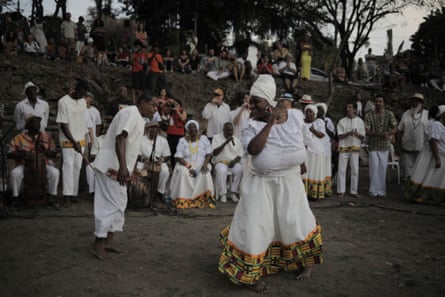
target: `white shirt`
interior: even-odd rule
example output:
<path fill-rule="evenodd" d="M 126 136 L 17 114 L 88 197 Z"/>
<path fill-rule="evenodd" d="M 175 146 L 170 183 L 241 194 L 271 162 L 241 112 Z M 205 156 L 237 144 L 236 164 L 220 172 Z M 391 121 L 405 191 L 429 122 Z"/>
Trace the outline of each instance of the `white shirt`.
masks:
<path fill-rule="evenodd" d="M 403 114 L 398 126 L 398 131 L 403 131 L 402 135 L 401 144 L 403 149 L 409 151 L 420 151 L 424 145 L 424 141 L 425 129 L 428 123 L 428 110 L 422 110 L 422 112 L 417 114 L 413 116 L 412 110 L 406 110 Z"/>
<path fill-rule="evenodd" d="M 202 112 L 202 117 L 208 121 L 207 128 L 207 133 L 208 137 L 213 137 L 213 136 L 222 132 L 224 123 L 230 121 L 230 109 L 229 105 L 223 102 L 219 107 L 212 103 L 207 103 L 204 108 Z"/>
<path fill-rule="evenodd" d="M 41 125 L 40 129 L 43 133 L 47 126 L 49 115 L 49 106 L 47 102 L 38 98 L 34 107 L 31 105 L 28 98 L 26 98 L 18 103 L 15 107 L 14 115 L 14 119 L 16 123 L 17 130 L 22 131 L 25 127 L 25 115 L 32 114 L 41 117 Z"/>
<path fill-rule="evenodd" d="M 337 131 L 338 135 L 346 134 L 355 129 L 359 135 L 365 136 L 366 131 L 363 120 L 357 116 L 353 118 L 345 117 L 340 120 L 337 125 Z M 339 152 L 346 151 L 359 151 L 361 146 L 362 141 L 358 138 L 354 136 L 348 136 L 342 139 L 339 139 Z"/>
<path fill-rule="evenodd" d="M 322 119 L 316 119 L 316 120 L 310 123 L 308 123 L 304 122 L 303 135 L 304 139 L 304 143 L 309 154 L 319 154 L 324 153 L 325 149 L 324 142 L 324 138 L 329 136 L 326 134 L 325 124 Z M 323 133 L 325 137 L 319 138 L 313 133 L 309 130 L 311 126 L 315 126 L 313 127 L 318 131 Z"/>
<path fill-rule="evenodd" d="M 130 106 L 120 110 L 117 114 L 116 114 L 111 123 L 104 138 L 100 149 L 94 162 L 96 168 L 103 173 L 107 173 L 108 169 L 113 169 L 117 171 L 119 168 L 119 162 L 115 148 L 116 144 L 116 137 L 124 131 L 127 132 L 125 155 L 127 168 L 131 175 L 134 169 L 140 149 L 142 139 L 144 134 L 145 122 L 141 114 L 136 106 Z"/>
<path fill-rule="evenodd" d="M 170 157 L 171 153 L 169 145 L 165 137 L 159 135 L 156 137 L 155 154 L 155 160 L 162 158 Z M 148 159 L 151 157 L 153 146 L 153 140 L 148 138 L 149 137 L 145 135 L 142 139 L 141 141 L 140 152 L 144 157 Z"/>
<path fill-rule="evenodd" d="M 61 31 L 62 35 L 66 38 L 75 39 L 75 31 L 77 26 L 74 22 L 70 21 L 64 20 L 61 25 Z"/>
<path fill-rule="evenodd" d="M 242 107 L 239 107 L 232 111 L 231 111 L 229 116 L 234 128 L 234 136 L 241 138 L 241 136 L 242 130 L 248 127 L 250 115 L 250 110 L 243 109 L 242 113 L 240 117 L 239 122 L 238 124 L 235 124 L 235 119 L 237 116 L 241 111 Z"/>
<path fill-rule="evenodd" d="M 89 107 L 91 108 L 87 108 L 87 114 L 91 123 L 91 127 L 93 131 L 93 137 L 97 138 L 96 137 L 96 128 L 97 126 L 102 124 L 101 116 L 99 111 L 96 107 L 92 106 Z"/>
<path fill-rule="evenodd" d="M 199 169 L 203 165 L 205 158 L 207 154 L 212 154 L 212 151 L 210 143 L 207 137 L 202 134 L 197 142 L 193 143 L 189 143 L 184 137 L 180 138 L 177 146 L 177 150 L 174 157 L 177 158 L 183 158 L 187 162 L 194 164 L 195 169 Z M 192 146 L 194 148 L 198 145 L 198 153 L 192 153 L 191 150 Z"/>
<path fill-rule="evenodd" d="M 66 95 L 59 99 L 58 104 L 56 122 L 60 124 L 67 124 L 70 131 L 75 141 L 85 140 L 85 134 L 89 131 L 87 130 L 88 120 L 87 107 L 86 102 L 84 98 L 78 99 L 73 99 L 70 95 Z M 59 139 L 61 143 L 64 141 L 68 141 L 68 139 L 59 127 Z"/>
<path fill-rule="evenodd" d="M 305 150 L 303 140 L 302 130 L 304 123 L 301 113 L 296 110 L 290 109 L 288 111 L 288 118 L 285 123 L 272 126 L 270 133 L 265 146 L 262 152 L 255 156 L 252 156 L 251 163 L 253 171 L 258 172 L 277 172 L 293 168 L 296 166 L 300 165 L 297 160 L 298 153 Z M 259 134 L 266 124 L 265 122 L 262 122 L 251 119 L 247 128 L 242 131 L 242 136 L 241 141 L 243 146 L 246 151 L 250 142 L 255 136 Z"/>
<path fill-rule="evenodd" d="M 217 155 L 213 157 L 213 163 L 217 164 L 216 163 L 224 161 L 231 161 L 237 157 L 242 157 L 243 153 L 243 150 L 241 142 L 236 136 L 233 136 L 233 141 L 231 141 L 227 144 L 226 144 L 221 152 Z M 223 133 L 218 134 L 213 137 L 212 141 L 212 150 L 214 150 L 223 144 L 226 140 Z"/>

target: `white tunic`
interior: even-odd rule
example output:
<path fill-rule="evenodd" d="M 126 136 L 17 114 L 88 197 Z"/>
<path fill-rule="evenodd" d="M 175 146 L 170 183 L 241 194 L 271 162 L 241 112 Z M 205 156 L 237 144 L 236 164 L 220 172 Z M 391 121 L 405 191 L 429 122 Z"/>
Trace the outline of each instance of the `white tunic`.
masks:
<path fill-rule="evenodd" d="M 60 124 L 67 124 L 70 131 L 75 141 L 84 140 L 87 132 L 87 107 L 86 102 L 84 98 L 78 99 L 73 99 L 70 95 L 66 95 L 59 99 L 57 113 L 56 122 Z M 60 128 L 59 139 L 61 143 L 68 140 L 68 139 Z"/>
<path fill-rule="evenodd" d="M 145 122 L 141 114 L 136 106 L 129 106 L 129 107 L 122 109 L 116 114 L 111 123 L 104 138 L 100 149 L 94 162 L 96 169 L 106 174 L 109 169 L 119 170 L 119 161 L 115 150 L 116 142 L 116 137 L 124 131 L 127 132 L 125 158 L 126 156 L 126 163 L 128 171 L 132 174 L 140 149 L 140 144 L 144 134 Z"/>
<path fill-rule="evenodd" d="M 49 115 L 49 106 L 47 102 L 38 98 L 34 107 L 30 103 L 28 98 L 26 98 L 21 101 L 15 106 L 14 117 L 16 124 L 17 130 L 21 131 L 24 130 L 25 124 L 25 116 L 28 114 L 32 114 L 42 118 L 41 121 L 41 125 L 40 129 L 43 133 L 47 126 Z"/>
<path fill-rule="evenodd" d="M 412 113 L 412 109 L 404 112 L 398 126 L 398 130 L 403 132 L 401 143 L 403 149 L 409 151 L 419 151 L 422 149 L 424 142 L 424 135 L 425 129 L 428 123 L 428 111 L 424 110 L 420 113 L 413 116 Z"/>
<path fill-rule="evenodd" d="M 229 105 L 223 102 L 219 107 L 216 105 L 211 103 L 207 103 L 204 108 L 202 112 L 202 117 L 208 121 L 207 128 L 207 133 L 208 137 L 212 137 L 217 134 L 222 132 L 224 123 L 230 121 L 230 109 Z"/>
<path fill-rule="evenodd" d="M 167 141 L 163 136 L 158 135 L 156 138 L 155 155 L 155 159 L 170 157 L 171 156 L 171 152 Z M 150 158 L 152 153 L 153 145 L 153 140 L 148 138 L 147 136 L 144 136 L 141 141 L 140 152 L 145 158 Z"/>
<path fill-rule="evenodd" d="M 219 154 L 213 157 L 213 163 L 215 164 L 219 162 L 226 161 L 231 161 L 237 157 L 242 157 L 243 153 L 242 145 L 240 140 L 236 137 L 234 136 L 232 141 L 229 142 Z M 226 140 L 226 139 L 222 133 L 214 136 L 212 140 L 212 150 L 213 150 L 217 148 L 223 144 Z"/>
<path fill-rule="evenodd" d="M 365 129 L 363 120 L 357 116 L 353 118 L 346 117 L 342 118 L 338 123 L 337 128 L 338 135 L 346 134 L 355 129 L 359 135 L 365 136 L 366 131 Z M 352 151 L 359 151 L 361 146 L 361 140 L 357 137 L 349 136 L 339 140 L 339 148 L 341 153 L 343 149 L 344 150 Z"/>

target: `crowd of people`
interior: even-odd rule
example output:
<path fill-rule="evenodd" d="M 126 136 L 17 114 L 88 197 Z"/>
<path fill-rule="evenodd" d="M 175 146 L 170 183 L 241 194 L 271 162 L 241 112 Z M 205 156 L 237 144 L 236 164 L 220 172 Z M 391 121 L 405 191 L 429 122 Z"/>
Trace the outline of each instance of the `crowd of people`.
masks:
<path fill-rule="evenodd" d="M 202 121 L 190 119 L 180 100 L 171 96 L 163 74 L 167 71 L 191 72 L 202 71 L 211 79 L 217 80 L 232 76 L 238 83 L 253 71 L 244 54 L 240 57 L 229 49 L 220 49 L 216 57 L 213 48 L 203 57 L 195 50 L 190 54 L 184 49 L 176 60 L 167 52 L 161 54 L 159 44 L 154 43 L 150 51 L 145 51 L 149 41 L 142 25 L 138 27 L 133 52 L 123 64 L 131 68 L 133 93 L 129 94 L 125 86 L 120 87 L 118 98 L 108 104 L 106 110 L 99 110 L 93 105 L 94 97 L 85 81 L 79 81 L 75 87 L 58 100 L 56 119 L 59 128 L 58 139 L 62 154 L 60 170 L 55 166 L 56 144 L 46 131 L 49 115 L 49 104 L 39 97 L 39 87 L 31 81 L 24 86 L 25 98 L 15 106 L 14 117 L 18 134 L 11 141 L 7 155 L 18 163 L 11 171 L 9 184 L 13 203 L 21 197 L 32 197 L 25 180 L 27 161 L 30 155 L 41 157 L 47 182 L 41 186 L 48 193 L 48 204 L 79 203 L 79 178 L 85 174 L 94 203 L 95 235 L 93 254 L 99 259 L 105 259 L 108 252 L 122 252 L 114 244 L 114 233 L 123 230 L 127 204 L 132 199 L 131 188 L 141 183 L 150 183 L 143 195 L 142 207 L 153 207 L 157 201 L 178 209 L 197 208 L 213 208 L 230 200 L 237 205 L 232 221 L 219 235 L 224 248 L 219 263 L 219 270 L 234 283 L 244 285 L 262 293 L 269 289 L 260 278 L 280 271 L 297 270 L 296 280 L 310 278 L 312 265 L 323 262 L 321 228 L 309 207 L 309 200 L 319 200 L 334 195 L 334 183 L 337 196 L 359 198 L 359 167 L 365 153 L 369 169 L 368 197 L 375 199 L 388 196 L 386 173 L 391 152 L 400 154 L 407 200 L 435 204 L 443 203 L 445 195 L 445 105 L 437 106 L 425 111 L 425 97 L 417 92 L 410 97 L 411 105 L 398 122 L 393 112 L 385 107 L 385 96 L 377 93 L 364 105 L 359 92 L 344 106 L 345 116 L 336 123 L 329 117 L 327 104 L 315 101 L 310 94 L 295 96 L 298 79 L 309 80 L 313 47 L 308 34 L 301 40 L 298 68 L 288 49 L 278 41 L 273 52 L 261 51 L 256 71 L 258 76 L 250 89 L 239 97 L 239 106 L 233 109 L 225 101 L 225 91 L 220 88 L 214 89 L 212 97 L 201 111 Z M 68 55 L 79 55 L 87 45 L 76 37 L 86 29 L 81 28 L 82 20 L 75 27 L 68 14 L 62 25 Z M 94 55 L 89 56 L 96 64 L 106 63 L 102 21 L 94 25 Z M 283 79 L 284 89 L 277 97 L 276 78 Z M 60 178 L 63 200 L 57 195 Z M 30 35 L 28 47 L 36 47 Z M 149 75 L 148 86 L 144 77 L 148 70 Z M 369 51 L 366 63 L 373 60 Z M 152 95 L 160 88 L 159 96 Z M 346 184 L 350 178 L 349 192 Z"/>

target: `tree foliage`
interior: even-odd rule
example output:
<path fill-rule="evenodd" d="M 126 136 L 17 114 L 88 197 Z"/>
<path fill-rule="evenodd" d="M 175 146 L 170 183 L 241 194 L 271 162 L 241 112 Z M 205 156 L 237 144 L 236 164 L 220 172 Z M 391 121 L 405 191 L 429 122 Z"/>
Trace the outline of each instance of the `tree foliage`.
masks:
<path fill-rule="evenodd" d="M 431 57 L 436 61 L 440 58 L 445 56 L 445 39 L 442 38 L 443 29 L 445 28 L 445 6 L 440 9 L 435 10 L 431 12 L 428 16 L 424 18 L 424 22 L 420 24 L 418 31 L 411 37 L 412 45 L 413 50 L 415 55 L 422 58 L 426 58 Z"/>

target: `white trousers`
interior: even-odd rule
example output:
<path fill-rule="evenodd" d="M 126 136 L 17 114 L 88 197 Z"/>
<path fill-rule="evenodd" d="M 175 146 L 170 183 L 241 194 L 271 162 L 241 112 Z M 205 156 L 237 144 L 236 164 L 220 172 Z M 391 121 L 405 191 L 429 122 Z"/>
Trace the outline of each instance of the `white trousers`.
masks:
<path fill-rule="evenodd" d="M 412 174 L 412 170 L 415 163 L 418 155 L 420 153 L 416 152 L 403 152 L 401 155 L 401 160 L 403 168 L 403 177 L 406 182 Z"/>
<path fill-rule="evenodd" d="M 167 164 L 165 163 L 161 163 L 160 173 L 159 174 L 159 178 L 158 182 L 157 191 L 162 194 L 166 194 L 168 188 L 167 186 L 170 174 L 169 168 Z"/>
<path fill-rule="evenodd" d="M 12 194 L 13 197 L 19 197 L 20 190 L 24 177 L 24 165 L 19 165 L 11 171 L 10 177 L 10 181 Z M 58 169 L 50 165 L 46 165 L 46 169 L 48 184 L 48 193 L 51 195 L 57 195 L 57 190 L 59 179 L 60 174 Z"/>
<path fill-rule="evenodd" d="M 359 152 L 343 152 L 339 154 L 338 164 L 337 181 L 337 193 L 342 194 L 346 193 L 346 180 L 347 166 L 349 161 L 351 178 L 350 185 L 350 193 L 354 195 L 358 194 L 359 168 Z"/>
<path fill-rule="evenodd" d="M 388 164 L 388 157 L 389 151 L 369 151 L 369 176 L 370 180 L 369 193 L 372 196 L 386 196 L 386 175 Z"/>
<path fill-rule="evenodd" d="M 86 165 L 85 168 L 86 179 L 89 187 L 89 193 L 94 193 L 95 189 L 95 170 L 90 167 L 92 166 Z"/>
<path fill-rule="evenodd" d="M 124 222 L 125 220 L 124 215 L 128 200 L 127 195 L 127 186 L 121 186 L 118 181 L 112 179 L 105 174 L 96 170 L 95 181 L 94 209 L 95 223 L 95 236 L 99 238 L 106 238 L 109 231 L 110 232 L 123 231 Z"/>
<path fill-rule="evenodd" d="M 78 194 L 79 182 L 79 178 L 80 172 L 82 165 L 82 155 L 74 150 L 73 148 L 62 148 L 63 162 L 62 168 L 63 182 L 63 195 L 68 196 L 77 196 Z M 82 153 L 84 149 L 82 146 Z"/>
<path fill-rule="evenodd" d="M 231 168 L 227 165 L 223 163 L 217 163 L 215 166 L 215 174 L 216 172 L 215 181 L 215 187 L 216 187 L 215 191 L 219 196 L 227 194 L 227 177 L 229 172 L 232 173 L 233 180 L 231 184 L 230 192 L 239 193 L 239 187 L 241 179 L 243 172 L 243 166 L 238 162 Z"/>

